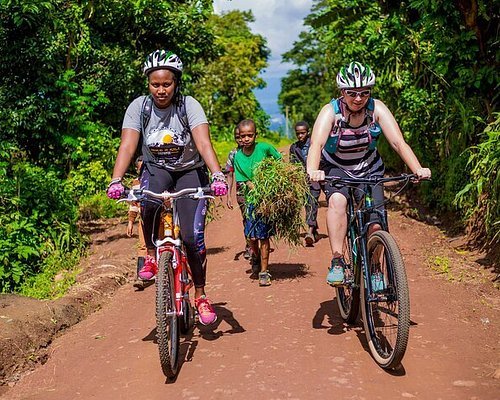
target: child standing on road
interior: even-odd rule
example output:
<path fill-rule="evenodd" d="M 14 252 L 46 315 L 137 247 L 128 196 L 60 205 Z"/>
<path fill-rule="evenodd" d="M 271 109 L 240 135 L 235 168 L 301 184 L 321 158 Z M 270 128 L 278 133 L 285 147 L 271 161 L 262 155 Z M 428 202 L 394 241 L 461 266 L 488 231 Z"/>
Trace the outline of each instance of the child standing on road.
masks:
<path fill-rule="evenodd" d="M 137 254 L 137 272 L 143 267 L 146 254 L 147 254 L 142 225 L 142 222 L 140 218 L 140 213 L 141 211 L 139 202 L 135 202 L 130 204 L 128 211 L 128 219 L 127 230 L 126 232 L 128 237 L 132 237 L 134 228 L 134 224 L 139 216 L 138 229 L 138 238 L 139 240 Z M 140 189 L 140 182 L 139 178 L 141 173 L 143 162 L 143 156 L 138 156 L 135 162 L 137 177 L 132 181 L 132 190 Z M 144 281 L 138 277 L 134 283 L 134 287 L 143 289 Z"/>
<path fill-rule="evenodd" d="M 228 156 L 225 168 L 225 171 L 227 175 L 228 185 L 227 205 L 229 209 L 233 209 L 233 205 L 231 199 L 233 191 L 233 187 L 236 186 L 236 197 L 237 203 L 240 209 L 243 221 L 243 226 L 245 226 L 245 217 L 244 196 L 242 187 L 241 183 L 236 182 L 236 185 L 234 185 L 235 181 L 234 172 L 234 158 L 238 150 L 242 147 L 238 126 L 236 126 L 234 130 L 234 137 L 237 147 L 231 150 Z M 245 248 L 244 257 L 247 260 L 251 258 L 251 250 L 250 245 L 247 239 Z"/>
<path fill-rule="evenodd" d="M 305 243 L 307 247 L 312 247 L 314 243 L 318 241 L 318 226 L 317 221 L 318 205 L 318 201 L 321 191 L 320 186 L 318 182 L 311 182 L 309 188 L 309 193 L 307 197 L 307 202 L 305 207 L 306 215 L 306 221 L 309 228 L 305 238 Z M 289 151 L 290 162 L 299 163 L 303 165 L 305 172 L 306 168 L 307 157 L 310 145 L 310 134 L 308 122 L 300 121 L 295 124 L 295 132 L 298 140 L 291 145 Z"/>
<path fill-rule="evenodd" d="M 263 217 L 254 212 L 257 205 L 251 204 L 247 201 L 248 192 L 254 187 L 252 182 L 256 165 L 267 157 L 272 157 L 276 159 L 281 159 L 281 155 L 272 145 L 265 143 L 256 143 L 257 132 L 255 122 L 249 118 L 240 122 L 238 126 L 241 144 L 241 148 L 236 154 L 234 160 L 234 165 L 236 182 L 242 186 L 245 197 L 245 207 L 246 217 L 244 233 L 246 238 L 249 239 L 252 252 L 252 270 L 254 274 L 258 273 L 259 286 L 269 286 L 271 283 L 271 276 L 268 270 L 270 243 L 270 238 L 273 232 L 272 226 L 265 221 Z"/>

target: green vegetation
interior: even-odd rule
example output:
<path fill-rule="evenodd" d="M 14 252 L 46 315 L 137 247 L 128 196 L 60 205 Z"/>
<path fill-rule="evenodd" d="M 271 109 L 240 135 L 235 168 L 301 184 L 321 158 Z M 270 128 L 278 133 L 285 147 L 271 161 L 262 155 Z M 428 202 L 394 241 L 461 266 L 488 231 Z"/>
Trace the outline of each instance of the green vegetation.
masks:
<path fill-rule="evenodd" d="M 9 45 L 0 46 L 0 216 L 0 292 L 20 291 L 38 297 L 58 297 L 72 281 L 78 259 L 85 248 L 85 239 L 77 230 L 78 219 L 107 218 L 123 209 L 104 197 L 117 149 L 124 110 L 133 98 L 146 92 L 146 78 L 140 74 L 143 57 L 157 47 L 175 50 L 185 64 L 183 79 L 184 93 L 195 96 L 206 109 L 221 163 L 234 145 L 233 128 L 243 117 L 256 120 L 260 140 L 270 141 L 277 147 L 283 146 L 276 134 L 267 131 L 269 120 L 252 91 L 265 85 L 258 74 L 266 67 L 269 54 L 264 37 L 251 32 L 249 25 L 253 20 L 251 13 L 234 11 L 221 16 L 214 15 L 211 0 L 166 1 L 162 0 L 81 2 L 74 0 L 9 0 L 0 2 L 0 41 Z M 350 59 L 360 59 L 374 66 L 378 80 L 375 96 L 384 100 L 395 114 L 407 139 L 423 163 L 433 169 L 434 182 L 422 186 L 421 194 L 428 204 L 440 210 L 459 211 L 474 239 L 493 248 L 499 244 L 499 195 L 498 32 L 498 6 L 492 1 L 449 2 L 412 0 L 406 2 L 354 0 L 316 0 L 306 23 L 309 28 L 283 59 L 298 66 L 283 80 L 280 105 L 289 107 L 292 120 L 304 119 L 312 123 L 322 105 L 335 95 L 334 78 L 339 67 Z M 383 143 L 380 147 L 388 167 L 399 170 L 404 167 Z"/>
<path fill-rule="evenodd" d="M 294 246 L 301 244 L 300 234 L 305 226 L 302 212 L 305 205 L 309 188 L 306 175 L 302 165 L 294 163 L 289 163 L 271 158 L 266 158 L 256 166 L 253 182 L 254 188 L 248 193 L 248 203 L 257 205 L 255 212 L 265 217 L 268 222 L 274 226 L 276 239 Z"/>
<path fill-rule="evenodd" d="M 482 242 L 492 247 L 500 241 L 500 125 L 500 113 L 495 113 L 496 120 L 487 126 L 484 132 L 483 137 L 479 145 L 470 147 L 467 151 L 469 155 L 467 166 L 471 168 L 470 181 L 456 196 L 456 202 L 465 212 L 469 237 L 478 242 Z"/>
<path fill-rule="evenodd" d="M 264 130 L 268 120 L 251 91 L 265 84 L 257 74 L 266 66 L 268 54 L 264 38 L 251 32 L 247 24 L 254 18 L 248 13 L 234 12 L 226 16 L 213 16 L 212 1 L 112 1 L 88 2 L 53 0 L 10 0 L 0 2 L 0 41 L 9 45 L 0 47 L 0 203 L 0 292 L 18 291 L 37 297 L 58 297 L 73 279 L 74 268 L 85 247 L 85 239 L 78 232 L 77 219 L 107 218 L 123 209 L 104 196 L 116 154 L 124 111 L 131 100 L 147 91 L 145 77 L 140 74 L 144 56 L 156 48 L 167 48 L 176 52 L 185 63 L 184 92 L 199 98 L 211 123 L 215 139 L 223 140 L 241 118 L 254 118 Z"/>
<path fill-rule="evenodd" d="M 500 190 L 498 176 L 499 151 L 498 130 L 498 89 L 499 75 L 498 28 L 500 17 L 497 1 L 421 1 L 315 0 L 311 14 L 304 20 L 308 31 L 302 32 L 293 49 L 284 54 L 284 59 L 297 65 L 282 81 L 282 88 L 279 99 L 283 109 L 288 106 L 293 120 L 303 119 L 312 122 L 323 105 L 339 94 L 335 82 L 335 76 L 341 66 L 353 60 L 360 60 L 372 66 L 377 76 L 374 97 L 382 99 L 394 113 L 404 135 L 424 166 L 430 167 L 433 173 L 433 182 L 420 185 L 420 194 L 429 206 L 441 211 L 458 212 L 468 226 L 471 237 L 492 249 L 500 244 L 498 203 Z M 401 159 L 383 142 L 380 149 L 387 168 L 398 171 L 404 168 Z"/>

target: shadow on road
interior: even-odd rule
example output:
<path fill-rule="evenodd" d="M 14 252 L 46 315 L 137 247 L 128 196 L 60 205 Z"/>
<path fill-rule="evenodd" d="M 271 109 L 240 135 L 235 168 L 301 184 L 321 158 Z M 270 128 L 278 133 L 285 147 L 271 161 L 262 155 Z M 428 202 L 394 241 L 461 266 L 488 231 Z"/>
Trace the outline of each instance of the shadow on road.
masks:
<path fill-rule="evenodd" d="M 206 253 L 208 254 L 206 255 L 211 255 L 225 252 L 226 251 L 230 248 L 228 247 L 214 247 L 212 248 L 208 248 Z"/>
<path fill-rule="evenodd" d="M 363 327 L 359 325 L 349 325 L 345 323 L 341 316 L 336 299 L 332 299 L 321 303 L 320 306 L 312 320 L 312 327 L 315 329 L 328 329 L 328 334 L 337 335 L 343 334 L 352 329 L 356 334 L 359 341 L 364 350 L 370 355 L 370 352 Z M 383 370 L 387 373 L 394 376 L 403 376 L 407 374 L 402 364 L 400 367 L 394 370 Z M 327 322 L 325 325 L 325 318 Z"/>
<path fill-rule="evenodd" d="M 241 333 L 245 332 L 245 330 L 235 318 L 233 312 L 224 306 L 228 303 L 214 303 L 213 305 L 216 311 L 218 318 L 216 322 L 209 326 L 205 326 L 199 323 L 194 327 L 197 327 L 199 332 L 200 337 L 206 340 L 215 340 L 225 335 Z M 179 374 L 184 363 L 192 361 L 198 344 L 198 341 L 193 328 L 186 335 L 182 335 L 181 338 L 179 353 Z M 155 327 L 141 340 L 146 341 L 150 341 L 157 345 L 157 338 L 156 340 L 157 331 Z M 225 330 L 219 329 L 223 323 L 229 324 L 230 329 Z M 166 380 L 165 384 L 170 384 L 175 383 L 176 378 Z"/>
<path fill-rule="evenodd" d="M 328 329 L 327 333 L 337 335 L 344 334 L 349 327 L 348 325 L 344 323 L 343 319 L 341 318 L 339 308 L 336 300 L 332 299 L 321 303 L 319 308 L 316 312 L 311 324 L 314 329 Z M 327 325 L 324 323 L 326 318 Z"/>
<path fill-rule="evenodd" d="M 308 268 L 306 264 L 290 263 L 269 263 L 269 269 L 272 276 L 272 280 L 276 281 L 283 280 L 289 280 L 297 278 L 302 278 L 308 275 L 312 275 Z"/>
<path fill-rule="evenodd" d="M 97 238 L 93 240 L 93 244 L 99 244 L 111 242 L 116 241 L 123 239 L 129 239 L 125 232 L 121 233 L 112 235 L 109 235 L 103 238 Z"/>
<path fill-rule="evenodd" d="M 240 261 L 238 260 L 242 257 L 244 257 L 245 251 L 246 250 L 242 250 L 242 251 L 236 253 L 233 259 L 235 261 Z"/>
<path fill-rule="evenodd" d="M 323 239 L 328 238 L 328 235 L 323 233 L 318 233 L 317 235 L 317 239 L 316 243 Z M 304 232 L 300 234 L 301 239 L 306 237 L 306 233 Z M 314 245 L 308 246 L 306 245 L 303 247 L 310 248 L 314 247 Z"/>
<path fill-rule="evenodd" d="M 157 333 L 156 326 L 155 328 L 151 330 L 149 334 L 142 339 L 142 341 L 150 341 L 154 343 L 155 344 L 157 344 L 157 340 L 156 337 Z"/>
<path fill-rule="evenodd" d="M 245 332 L 245 330 L 235 318 L 233 312 L 225 307 L 226 302 L 221 302 L 219 303 L 213 303 L 217 316 L 217 321 L 213 325 L 206 326 L 199 324 L 197 325 L 202 338 L 210 341 L 215 340 L 225 335 L 241 333 Z M 229 325 L 230 329 L 224 330 L 220 329 L 223 323 Z"/>

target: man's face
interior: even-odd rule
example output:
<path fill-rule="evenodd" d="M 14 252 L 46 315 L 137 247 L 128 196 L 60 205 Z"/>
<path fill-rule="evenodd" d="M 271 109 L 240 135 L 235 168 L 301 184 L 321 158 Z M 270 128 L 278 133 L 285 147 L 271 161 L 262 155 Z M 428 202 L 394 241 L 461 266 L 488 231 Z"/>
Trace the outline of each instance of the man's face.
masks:
<path fill-rule="evenodd" d="M 307 139 L 308 133 L 308 129 L 304 126 L 300 126 L 300 125 L 296 127 L 295 126 L 295 131 L 297 139 L 301 142 L 303 142 Z"/>

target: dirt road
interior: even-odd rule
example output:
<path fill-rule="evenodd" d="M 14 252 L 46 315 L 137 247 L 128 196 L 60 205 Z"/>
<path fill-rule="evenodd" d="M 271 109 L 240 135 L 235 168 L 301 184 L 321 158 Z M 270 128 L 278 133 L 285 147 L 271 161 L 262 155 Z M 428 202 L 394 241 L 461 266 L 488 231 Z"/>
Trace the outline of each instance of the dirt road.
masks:
<path fill-rule="evenodd" d="M 69 330 L 52 343 L 49 360 L 3 394 L 2 399 L 152 399 L 401 399 L 500 399 L 499 354 L 499 310 L 498 293 L 487 280 L 487 273 L 477 273 L 477 265 L 471 265 L 468 258 L 453 251 L 438 229 L 407 218 L 395 211 L 390 214 L 391 228 L 405 257 L 411 292 L 411 325 L 409 346 L 400 371 L 389 373 L 379 368 L 370 357 L 360 322 L 352 328 L 344 325 L 339 315 L 333 291 L 324 281 L 329 257 L 328 243 L 325 235 L 314 247 L 291 251 L 283 245 L 275 244 L 271 259 L 272 287 L 260 287 L 248 275 L 249 264 L 242 258 L 243 237 L 239 213 L 236 209 L 222 211 L 221 218 L 209 224 L 207 234 L 209 257 L 208 292 L 216 307 L 220 319 L 212 328 L 197 326 L 192 334 L 182 339 L 183 364 L 176 382 L 167 382 L 161 373 L 155 341 L 154 286 L 142 291 L 135 291 L 130 282 L 123 286 L 106 306 Z M 115 239 L 113 251 L 129 255 L 131 270 L 135 264 L 133 247 Z M 324 217 L 325 208 L 320 208 L 320 232 L 325 233 Z M 448 260 L 447 269 L 441 264 Z"/>

